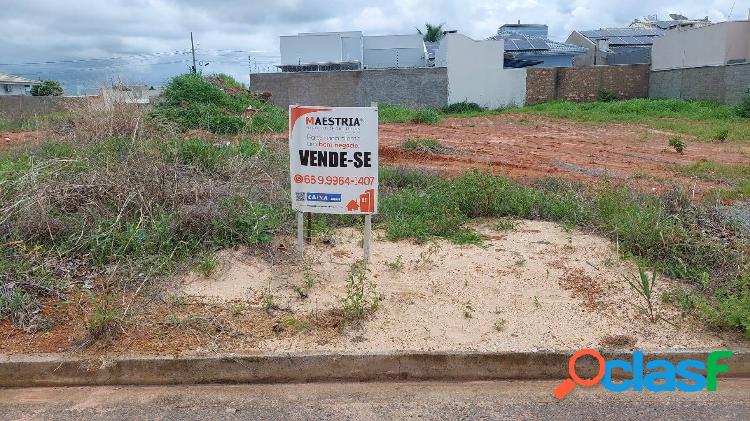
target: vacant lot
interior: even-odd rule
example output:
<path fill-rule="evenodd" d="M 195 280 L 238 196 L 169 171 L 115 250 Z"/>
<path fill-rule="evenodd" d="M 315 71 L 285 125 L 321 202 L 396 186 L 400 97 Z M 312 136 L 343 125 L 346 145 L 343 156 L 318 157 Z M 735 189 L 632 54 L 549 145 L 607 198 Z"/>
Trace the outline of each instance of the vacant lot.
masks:
<path fill-rule="evenodd" d="M 386 124 L 380 127 L 381 158 L 386 164 L 409 167 L 415 167 L 458 174 L 469 169 L 476 169 L 524 180 L 554 177 L 590 182 L 604 178 L 611 178 L 640 186 L 645 189 L 662 188 L 677 183 L 698 194 L 724 184 L 719 180 L 705 180 L 678 171 L 680 167 L 705 160 L 731 165 L 750 165 L 750 139 L 746 142 L 712 142 L 689 139 L 684 153 L 679 153 L 667 143 L 676 134 L 636 124 L 625 124 L 574 122 L 534 114 L 509 112 L 500 114 L 465 118 L 448 118 L 436 125 L 398 124 Z M 450 148 L 447 152 L 425 153 L 404 148 L 402 143 L 411 138 L 434 139 L 444 146 Z"/>
<path fill-rule="evenodd" d="M 311 252 L 302 261 L 293 254 L 294 215 L 289 206 L 288 158 L 284 132 L 286 114 L 227 77 L 186 76 L 173 79 L 160 103 L 149 109 L 118 107 L 112 110 L 76 109 L 43 128 L 13 122 L 0 165 L 0 351 L 209 352 L 220 350 L 339 349 L 482 349 L 577 348 L 580 344 L 619 347 L 740 347 L 740 334 L 750 335 L 750 270 L 748 266 L 747 217 L 742 205 L 750 193 L 745 121 L 731 116 L 727 107 L 714 111 L 705 104 L 650 101 L 598 104 L 570 115 L 551 115 L 551 109 L 477 110 L 464 103 L 448 111 L 381 108 L 381 208 L 374 222 L 378 236 L 369 267 L 360 263 L 358 221 L 352 217 L 318 216 L 313 219 Z M 663 119 L 694 122 L 713 135 L 690 134 L 689 125 L 662 132 Z M 610 113 L 630 106 L 629 120 L 601 121 L 602 108 Z M 645 300 L 629 283 L 650 282 L 655 271 L 658 279 Z M 643 113 L 643 124 L 634 123 L 631 113 Z M 670 117 L 658 115 L 661 106 Z"/>

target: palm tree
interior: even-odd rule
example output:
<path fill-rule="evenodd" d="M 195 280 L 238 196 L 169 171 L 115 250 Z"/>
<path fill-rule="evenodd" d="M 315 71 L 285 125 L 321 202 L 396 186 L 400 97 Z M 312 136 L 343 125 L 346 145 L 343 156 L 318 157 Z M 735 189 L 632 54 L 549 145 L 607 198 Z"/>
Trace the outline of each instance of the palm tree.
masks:
<path fill-rule="evenodd" d="M 443 31 L 442 29 L 445 24 L 446 23 L 442 23 L 438 25 L 433 25 L 429 23 L 425 23 L 425 27 L 426 29 L 424 33 L 420 28 L 416 28 L 418 33 L 423 36 L 423 40 L 426 42 L 438 42 L 443 36 Z"/>

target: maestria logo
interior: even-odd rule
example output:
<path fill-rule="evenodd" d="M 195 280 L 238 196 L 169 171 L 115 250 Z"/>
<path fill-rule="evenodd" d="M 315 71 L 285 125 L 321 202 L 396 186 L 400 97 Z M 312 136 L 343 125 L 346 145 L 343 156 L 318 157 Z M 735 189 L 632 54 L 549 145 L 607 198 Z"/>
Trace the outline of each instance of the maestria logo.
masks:
<path fill-rule="evenodd" d="M 361 119 L 356 117 L 322 117 L 307 116 L 305 119 L 305 125 L 326 126 L 343 126 L 352 127 L 361 126 Z"/>

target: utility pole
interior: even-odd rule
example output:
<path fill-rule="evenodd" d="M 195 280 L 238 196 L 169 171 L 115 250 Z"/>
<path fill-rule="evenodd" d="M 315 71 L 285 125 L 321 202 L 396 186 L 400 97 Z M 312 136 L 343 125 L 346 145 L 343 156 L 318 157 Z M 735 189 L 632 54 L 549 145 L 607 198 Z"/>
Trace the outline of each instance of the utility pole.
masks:
<path fill-rule="evenodd" d="M 192 65 L 191 72 L 196 74 L 197 70 L 196 63 L 195 50 L 192 30 L 190 33 L 191 42 L 192 60 Z"/>

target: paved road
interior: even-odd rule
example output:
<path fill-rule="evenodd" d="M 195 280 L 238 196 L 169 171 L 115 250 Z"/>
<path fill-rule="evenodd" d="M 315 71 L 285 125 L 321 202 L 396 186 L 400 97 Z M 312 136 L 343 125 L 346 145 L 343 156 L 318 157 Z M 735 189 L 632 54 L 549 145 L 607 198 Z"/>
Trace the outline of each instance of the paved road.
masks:
<path fill-rule="evenodd" d="M 11 389 L 0 390 L 0 420 L 58 419 L 62 420 L 99 419 L 117 420 L 132 419 L 156 420 L 209 419 L 279 419 L 288 420 L 320 418 L 330 420 L 359 419 L 543 419 L 566 420 L 605 419 L 609 420 L 674 419 L 750 420 L 750 380 L 720 381 L 717 392 L 685 393 L 610 393 L 601 388 L 577 389 L 560 403 L 550 394 L 557 382 L 542 381 L 446 383 L 440 382 L 294 384 L 290 385 L 219 385 L 152 387 L 90 387 Z"/>

